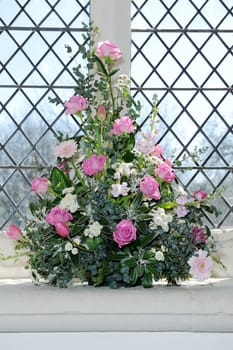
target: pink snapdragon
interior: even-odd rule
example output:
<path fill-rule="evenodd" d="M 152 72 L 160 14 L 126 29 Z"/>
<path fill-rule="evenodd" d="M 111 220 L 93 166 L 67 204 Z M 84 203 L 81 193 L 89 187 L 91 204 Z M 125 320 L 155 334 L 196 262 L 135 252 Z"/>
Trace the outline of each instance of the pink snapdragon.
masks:
<path fill-rule="evenodd" d="M 73 219 L 73 217 L 69 212 L 67 209 L 63 209 L 59 207 L 55 206 L 57 207 L 53 207 L 50 212 L 46 215 L 46 221 L 50 224 L 56 226 L 58 222 L 59 223 L 66 223 L 71 220 Z"/>
<path fill-rule="evenodd" d="M 178 218 L 181 218 L 186 216 L 189 212 L 189 210 L 184 206 L 180 205 L 175 208 L 175 212 Z"/>
<path fill-rule="evenodd" d="M 204 228 L 196 226 L 194 226 L 191 232 L 193 235 L 193 242 L 196 243 L 205 243 L 206 239 L 205 232 L 204 233 Z"/>
<path fill-rule="evenodd" d="M 193 195 L 195 199 L 195 200 L 200 201 L 206 198 L 207 197 L 207 193 L 202 189 L 198 189 L 200 190 L 195 191 Z"/>
<path fill-rule="evenodd" d="M 128 133 L 133 133 L 135 129 L 133 125 L 133 120 L 128 116 L 121 116 L 120 118 L 115 120 L 111 132 L 112 135 L 116 135 L 120 136 L 124 133 L 130 134 Z"/>
<path fill-rule="evenodd" d="M 154 178 L 149 175 L 146 175 L 143 180 L 140 181 L 140 189 L 142 193 L 148 197 L 153 199 L 158 200 L 161 198 L 161 195 L 159 191 L 159 184 Z"/>
<path fill-rule="evenodd" d="M 83 170 L 86 175 L 91 176 L 103 170 L 106 160 L 106 155 L 99 156 L 95 154 L 92 154 L 88 159 L 84 159 L 82 164 Z"/>
<path fill-rule="evenodd" d="M 116 226 L 116 230 L 113 234 L 113 238 L 116 243 L 117 243 L 119 248 L 123 248 L 121 247 L 130 243 L 134 240 L 136 239 L 136 229 L 131 220 L 129 219 L 122 219 Z"/>
<path fill-rule="evenodd" d="M 63 159 L 66 158 L 70 158 L 74 156 L 77 151 L 77 145 L 75 141 L 76 140 L 70 140 L 64 141 L 60 143 L 60 144 L 55 147 L 54 152 L 57 158 L 58 157 Z"/>
<path fill-rule="evenodd" d="M 116 44 L 111 41 L 99 41 L 97 45 L 96 55 L 101 58 L 104 58 L 108 60 L 117 60 L 122 57 L 122 53 L 120 49 L 116 46 Z"/>
<path fill-rule="evenodd" d="M 161 163 L 159 163 L 158 162 L 157 167 L 155 170 L 155 174 L 166 182 L 172 182 L 175 178 L 176 176 L 174 172 L 173 171 L 172 166 L 170 160 L 169 161 L 168 159 Z"/>
<path fill-rule="evenodd" d="M 47 192 L 49 185 L 49 180 L 47 178 L 43 177 L 37 177 L 33 179 L 31 184 L 32 188 L 32 190 L 36 192 L 36 193 L 43 194 Z"/>
<path fill-rule="evenodd" d="M 12 224 L 10 225 L 9 225 L 6 231 L 7 236 L 12 239 L 15 240 L 19 240 L 22 236 L 22 232 L 20 228 L 17 226 Z"/>
<path fill-rule="evenodd" d="M 185 205 L 188 201 L 188 199 L 186 195 L 181 195 L 177 197 L 176 202 L 180 205 Z"/>
<path fill-rule="evenodd" d="M 154 145 L 151 141 L 145 140 L 141 139 L 143 140 L 138 140 L 136 143 L 136 149 L 140 152 L 144 153 L 145 154 L 151 154 L 153 152 L 154 146 Z"/>
<path fill-rule="evenodd" d="M 209 254 L 207 252 L 203 250 L 199 250 L 197 255 L 193 255 L 188 261 L 188 263 L 190 267 L 190 273 L 192 277 L 200 281 L 202 281 L 209 278 L 211 275 L 213 264 L 212 258 L 210 256 L 206 256 Z"/>
<path fill-rule="evenodd" d="M 162 155 L 164 151 L 161 145 L 160 144 L 156 144 L 158 145 L 154 146 L 153 151 L 152 149 L 151 155 L 156 157 L 160 159 L 162 159 Z"/>
<path fill-rule="evenodd" d="M 74 114 L 80 112 L 84 110 L 88 107 L 88 104 L 87 99 L 82 96 L 72 96 L 69 100 L 64 103 L 65 108 L 66 106 L 65 114 Z"/>

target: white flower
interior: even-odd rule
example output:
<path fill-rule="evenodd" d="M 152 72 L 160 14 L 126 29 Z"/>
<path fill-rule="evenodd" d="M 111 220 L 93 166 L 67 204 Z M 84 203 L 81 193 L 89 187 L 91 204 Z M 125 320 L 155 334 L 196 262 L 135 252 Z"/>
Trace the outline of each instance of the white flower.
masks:
<path fill-rule="evenodd" d="M 162 228 L 164 232 L 168 232 L 169 231 L 169 227 L 168 223 L 172 221 L 172 215 L 168 214 L 166 214 L 164 209 L 163 208 L 159 208 L 155 210 L 154 209 L 153 214 L 152 222 L 150 225 L 152 229 L 156 228 L 158 226 L 162 227 Z"/>
<path fill-rule="evenodd" d="M 129 193 L 127 192 L 131 189 L 128 187 L 127 188 L 127 183 L 123 182 L 122 184 L 112 184 L 112 188 L 111 193 L 113 197 L 117 197 L 121 195 L 125 196 Z"/>
<path fill-rule="evenodd" d="M 81 237 L 78 236 L 73 239 L 74 243 L 78 244 L 79 246 L 81 242 Z"/>
<path fill-rule="evenodd" d="M 60 201 L 59 207 L 62 209 L 66 209 L 70 211 L 72 213 L 76 212 L 79 207 L 77 200 L 77 196 L 75 194 L 67 193 L 64 198 Z"/>
<path fill-rule="evenodd" d="M 119 179 L 122 176 L 127 176 L 127 177 L 131 175 L 132 173 L 132 164 L 130 163 L 117 163 L 113 165 L 113 168 L 116 169 L 116 172 L 114 176 L 115 179 Z"/>
<path fill-rule="evenodd" d="M 164 261 L 164 255 L 162 251 L 157 251 L 155 255 L 156 260 L 160 261 Z"/>
<path fill-rule="evenodd" d="M 73 193 L 75 189 L 73 188 L 75 187 L 69 187 L 65 188 L 62 192 L 63 194 L 72 193 Z"/>
<path fill-rule="evenodd" d="M 74 248 L 72 248 L 71 252 L 73 255 L 77 255 L 78 254 L 78 250 L 75 246 Z"/>
<path fill-rule="evenodd" d="M 72 244 L 69 242 L 67 242 L 65 246 L 65 251 L 71 251 L 73 248 Z"/>
<path fill-rule="evenodd" d="M 103 226 L 99 224 L 100 223 L 96 221 L 94 222 L 90 225 L 89 226 L 89 227 L 84 230 L 84 235 L 92 238 L 94 237 L 98 237 L 101 233 L 101 228 L 102 230 Z"/>

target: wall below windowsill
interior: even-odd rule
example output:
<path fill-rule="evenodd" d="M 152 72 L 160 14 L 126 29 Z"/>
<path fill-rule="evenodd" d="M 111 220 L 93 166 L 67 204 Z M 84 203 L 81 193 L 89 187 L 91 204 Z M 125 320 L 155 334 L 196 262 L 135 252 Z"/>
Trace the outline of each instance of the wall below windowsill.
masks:
<path fill-rule="evenodd" d="M 104 287 L 97 288 L 88 286 L 74 285 L 66 289 L 61 289 L 45 286 L 35 286 L 28 280 L 1 279 L 0 284 L 0 332 L 6 333 L 11 332 L 107 332 L 219 332 L 233 332 L 233 305 L 232 301 L 233 291 L 233 279 L 211 279 L 200 284 L 192 281 L 186 282 L 179 287 L 169 287 L 161 283 L 149 289 L 143 289 L 142 287 L 111 289 Z"/>

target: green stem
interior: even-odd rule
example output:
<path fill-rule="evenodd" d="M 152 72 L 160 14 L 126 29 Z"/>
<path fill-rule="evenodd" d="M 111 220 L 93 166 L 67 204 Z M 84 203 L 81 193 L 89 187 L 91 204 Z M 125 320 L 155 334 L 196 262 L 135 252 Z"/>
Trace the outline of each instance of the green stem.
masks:
<path fill-rule="evenodd" d="M 109 85 L 110 95 L 112 102 L 112 107 L 113 113 L 114 115 L 115 107 L 115 101 L 113 93 L 112 82 L 111 75 L 109 78 L 108 76 L 108 81 Z M 110 69 L 109 70 L 110 72 Z"/>
<path fill-rule="evenodd" d="M 87 189 L 87 186 L 86 186 L 84 181 L 79 172 L 73 160 L 71 158 L 71 164 L 75 172 L 75 174 L 81 183 L 84 189 Z"/>

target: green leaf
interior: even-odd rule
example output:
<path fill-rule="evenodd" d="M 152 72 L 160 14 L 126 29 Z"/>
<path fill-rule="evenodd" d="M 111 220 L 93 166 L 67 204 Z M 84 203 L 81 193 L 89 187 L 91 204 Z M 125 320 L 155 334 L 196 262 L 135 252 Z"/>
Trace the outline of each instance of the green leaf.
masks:
<path fill-rule="evenodd" d="M 130 278 L 130 282 L 133 286 L 135 284 L 138 278 L 137 267 L 135 267 L 132 271 L 131 269 Z"/>
<path fill-rule="evenodd" d="M 133 203 L 132 203 L 134 208 L 136 209 L 141 207 L 142 198 L 143 196 L 142 192 L 138 192 L 133 201 Z"/>
<path fill-rule="evenodd" d="M 147 263 L 145 271 L 146 270 L 148 272 L 150 272 L 155 276 L 159 275 L 158 274 L 158 272 L 155 267 L 149 264 L 148 265 Z"/>
<path fill-rule="evenodd" d="M 152 273 L 150 272 L 147 273 L 146 272 L 142 278 L 142 284 L 144 288 L 151 288 L 152 286 L 152 281 L 153 281 L 152 277 Z"/>
<path fill-rule="evenodd" d="M 121 260 L 121 264 L 123 265 L 131 268 L 136 266 L 137 264 L 136 260 L 134 259 L 136 258 L 125 258 Z"/>
<path fill-rule="evenodd" d="M 100 72 L 107 76 L 108 74 L 108 73 L 103 62 L 102 61 L 98 56 L 94 55 L 95 58 L 97 62 L 97 66 L 98 72 Z"/>
<path fill-rule="evenodd" d="M 116 69 L 115 69 L 110 72 L 109 73 L 108 75 L 109 77 L 115 75 L 119 70 L 119 68 L 118 68 Z"/>
<path fill-rule="evenodd" d="M 145 269 L 144 265 L 140 264 L 138 264 L 136 268 L 138 277 L 142 277 L 145 271 Z"/>
<path fill-rule="evenodd" d="M 81 225 L 79 224 L 75 224 L 72 228 L 70 234 L 71 237 L 74 237 L 79 234 L 83 232 L 85 228 L 86 224 L 85 226 L 85 223 Z"/>
<path fill-rule="evenodd" d="M 141 221 L 150 221 L 152 219 L 152 215 L 150 214 L 138 214 L 137 219 Z"/>
<path fill-rule="evenodd" d="M 147 232 L 147 224 L 146 223 L 141 221 L 142 222 L 138 222 L 137 221 L 136 226 L 138 229 L 140 231 L 144 234 L 148 233 Z"/>
<path fill-rule="evenodd" d="M 169 202 L 165 203 L 161 203 L 159 206 L 160 208 L 167 209 L 171 209 L 175 207 L 176 207 L 177 204 L 174 202 Z"/>
<path fill-rule="evenodd" d="M 59 194 L 61 194 L 64 189 L 71 186 L 71 182 L 67 176 L 59 169 L 56 167 L 55 166 L 52 170 L 50 177 L 50 180 L 53 191 Z"/>
<path fill-rule="evenodd" d="M 102 242 L 102 238 L 100 237 L 96 237 L 92 238 L 89 237 L 86 239 L 86 243 L 89 249 L 94 251 L 98 245 Z"/>
<path fill-rule="evenodd" d="M 134 160 L 135 156 L 132 152 L 129 151 L 127 152 L 123 155 L 122 160 L 127 163 L 132 162 Z"/>
<path fill-rule="evenodd" d="M 148 234 L 143 238 L 136 240 L 139 241 L 139 246 L 141 247 L 145 247 L 153 241 L 159 234 L 160 233 L 154 232 L 156 233 Z"/>

